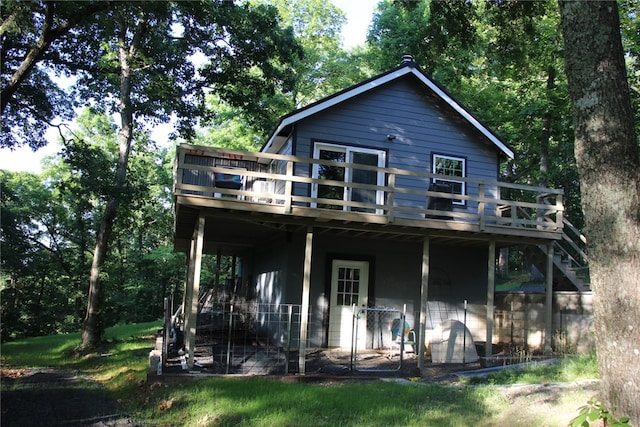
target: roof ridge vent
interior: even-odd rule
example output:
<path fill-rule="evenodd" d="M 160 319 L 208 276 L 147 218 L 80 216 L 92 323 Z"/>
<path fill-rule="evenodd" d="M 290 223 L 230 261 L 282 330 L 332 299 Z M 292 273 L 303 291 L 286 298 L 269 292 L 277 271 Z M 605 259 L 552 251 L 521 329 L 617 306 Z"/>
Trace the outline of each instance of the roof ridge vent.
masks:
<path fill-rule="evenodd" d="M 413 63 L 414 61 L 412 55 L 408 54 L 404 54 L 401 59 L 401 64 L 409 63 Z"/>

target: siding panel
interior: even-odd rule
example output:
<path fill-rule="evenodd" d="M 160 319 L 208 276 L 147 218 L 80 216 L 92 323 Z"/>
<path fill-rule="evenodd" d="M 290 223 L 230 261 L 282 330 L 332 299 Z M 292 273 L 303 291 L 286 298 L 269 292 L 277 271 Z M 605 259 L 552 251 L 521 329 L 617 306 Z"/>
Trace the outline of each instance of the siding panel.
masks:
<path fill-rule="evenodd" d="M 466 161 L 467 177 L 495 180 L 498 174 L 497 149 L 473 128 L 448 107 L 434 96 L 428 93 L 426 88 L 411 75 L 392 82 L 302 120 L 297 125 L 296 155 L 313 157 L 313 142 L 319 141 L 387 150 L 388 167 L 431 172 L 431 157 L 433 153 L 464 157 Z M 424 206 L 425 200 L 420 196 L 405 195 L 397 197 L 397 204 L 405 206 Z M 468 185 L 467 195 L 478 195 L 477 185 Z M 427 189 L 428 183 L 416 178 L 414 187 Z M 397 136 L 392 142 L 387 139 L 388 133 Z M 474 209 L 476 206 L 468 206 L 461 209 Z M 411 185 L 404 180 L 403 185 Z M 297 171 L 305 174 L 309 171 Z"/>

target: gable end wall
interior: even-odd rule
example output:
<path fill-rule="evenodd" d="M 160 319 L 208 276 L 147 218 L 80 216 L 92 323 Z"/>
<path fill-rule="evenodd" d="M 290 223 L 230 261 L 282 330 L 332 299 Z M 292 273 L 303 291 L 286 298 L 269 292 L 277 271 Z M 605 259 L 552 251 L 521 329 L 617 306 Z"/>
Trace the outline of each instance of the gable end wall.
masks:
<path fill-rule="evenodd" d="M 325 142 L 386 150 L 388 167 L 425 172 L 431 172 L 431 158 L 434 153 L 466 158 L 467 177 L 491 180 L 496 180 L 498 175 L 498 151 L 447 106 L 426 92 L 426 88 L 412 76 L 408 76 L 361 95 L 301 121 L 296 126 L 295 154 L 304 157 L 313 157 L 313 142 Z M 428 183 L 424 180 L 414 179 L 397 184 L 426 189 Z M 467 190 L 467 195 L 477 195 L 477 186 L 471 184 Z M 300 168 L 295 173 L 305 176 L 310 175 L 309 168 Z M 399 197 L 398 203 L 411 204 L 410 196 L 404 195 L 405 200 Z M 392 142 L 386 138 L 389 134 L 397 136 Z"/>

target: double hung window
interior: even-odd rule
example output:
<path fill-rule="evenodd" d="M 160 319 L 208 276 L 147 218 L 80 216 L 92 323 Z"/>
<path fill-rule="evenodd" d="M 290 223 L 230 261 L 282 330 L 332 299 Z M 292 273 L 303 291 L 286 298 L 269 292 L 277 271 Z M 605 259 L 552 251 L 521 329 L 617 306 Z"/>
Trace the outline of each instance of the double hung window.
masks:
<path fill-rule="evenodd" d="M 440 178 L 434 179 L 434 183 L 439 184 L 444 184 L 450 186 L 452 194 L 466 195 L 466 183 L 460 180 L 456 180 L 457 177 L 463 178 L 466 177 L 466 162 L 465 158 L 438 154 L 433 154 L 432 159 L 432 171 L 433 173 L 446 176 L 446 178 Z M 453 203 L 455 205 L 465 205 L 465 201 L 460 199 L 456 200 L 454 198 Z"/>

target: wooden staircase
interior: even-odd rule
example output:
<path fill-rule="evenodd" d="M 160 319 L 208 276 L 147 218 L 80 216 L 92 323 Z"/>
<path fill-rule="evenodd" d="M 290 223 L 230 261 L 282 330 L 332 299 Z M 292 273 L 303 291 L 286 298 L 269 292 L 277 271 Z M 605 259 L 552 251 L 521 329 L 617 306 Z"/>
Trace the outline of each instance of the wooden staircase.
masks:
<path fill-rule="evenodd" d="M 557 241 L 553 243 L 554 251 L 553 263 L 554 265 L 554 290 L 577 290 L 580 292 L 586 292 L 590 291 L 589 267 L 588 257 L 585 251 L 586 245 L 586 237 L 565 218 L 563 220 L 563 237 L 561 241 Z M 546 270 L 547 245 L 538 245 L 536 246 L 530 246 L 524 249 L 526 259 L 529 263 L 535 265 L 541 272 Z"/>

